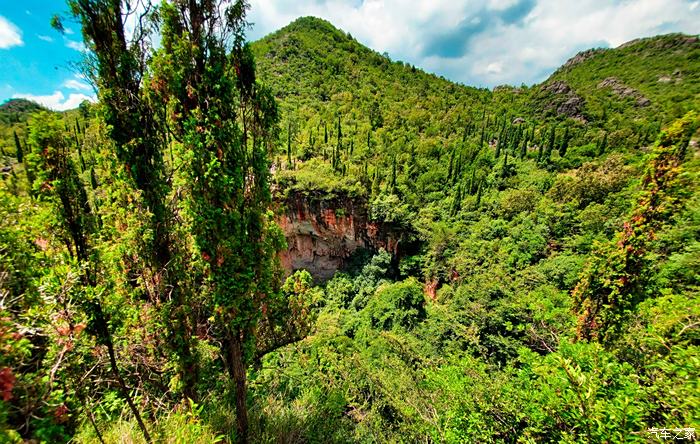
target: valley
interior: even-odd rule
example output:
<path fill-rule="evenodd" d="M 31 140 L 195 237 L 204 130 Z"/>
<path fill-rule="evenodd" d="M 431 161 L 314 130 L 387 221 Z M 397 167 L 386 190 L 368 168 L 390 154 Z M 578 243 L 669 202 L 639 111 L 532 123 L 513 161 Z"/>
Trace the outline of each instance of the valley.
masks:
<path fill-rule="evenodd" d="M 634 40 L 614 48 L 593 48 L 575 54 L 540 84 L 478 88 L 450 81 L 372 50 L 326 20 L 305 16 L 252 43 L 245 42 L 245 7 L 229 1 L 225 20 L 210 2 L 162 2 L 135 43 L 126 42 L 123 19 L 127 3 L 96 1 L 74 2 L 70 19 L 82 26 L 99 100 L 61 113 L 20 98 L 0 104 L 0 142 L 3 164 L 0 203 L 0 441 L 11 443 L 157 443 L 546 442 L 586 443 L 659 442 L 648 433 L 651 428 L 694 429 L 700 426 L 700 146 L 700 38 L 676 33 Z"/>

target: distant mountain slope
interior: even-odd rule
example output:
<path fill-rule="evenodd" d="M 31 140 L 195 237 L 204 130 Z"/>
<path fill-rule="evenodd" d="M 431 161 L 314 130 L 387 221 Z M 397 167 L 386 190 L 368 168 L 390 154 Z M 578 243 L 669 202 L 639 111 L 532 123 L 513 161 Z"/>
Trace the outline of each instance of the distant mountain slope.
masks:
<path fill-rule="evenodd" d="M 26 121 L 27 117 L 34 112 L 47 109 L 42 106 L 34 102 L 24 99 L 10 99 L 0 105 L 0 123 L 5 124 L 11 124 Z"/>
<path fill-rule="evenodd" d="M 382 55 L 362 45 L 350 35 L 336 28 L 325 20 L 312 17 L 302 17 L 287 26 L 253 43 L 259 74 L 275 89 L 279 96 L 285 99 L 295 97 L 302 101 L 329 101 L 337 93 L 350 92 L 362 99 L 376 96 L 394 96 L 400 91 L 409 94 L 443 94 L 447 92 L 460 94 L 477 93 L 475 89 L 460 87 L 449 81 L 424 72 L 400 62 L 392 62 L 386 55 Z"/>
<path fill-rule="evenodd" d="M 285 147 L 290 133 L 291 157 L 317 167 L 306 176 L 304 168 L 288 177 L 302 188 L 317 189 L 326 193 L 339 190 L 353 194 L 364 194 L 369 183 L 359 183 L 358 178 L 365 179 L 365 164 L 370 163 L 369 174 L 380 168 L 388 168 L 394 157 L 401 159 L 409 150 L 409 140 L 426 169 L 439 160 L 443 150 L 438 148 L 458 140 L 465 117 L 473 113 L 473 120 L 480 119 L 485 105 L 491 101 L 491 92 L 458 85 L 400 62 L 396 62 L 365 47 L 326 21 L 306 16 L 254 43 L 253 48 L 260 78 L 273 89 L 283 111 L 282 142 Z M 341 162 L 333 162 L 339 143 L 342 147 L 337 155 Z M 437 191 L 432 179 L 425 186 Z M 341 127 L 340 142 L 338 136 L 338 123 Z M 282 170 L 290 169 L 284 164 Z"/>
<path fill-rule="evenodd" d="M 584 51 L 571 58 L 540 86 L 541 90 L 555 90 L 570 87 L 573 95 L 581 97 L 586 101 L 582 111 L 590 121 L 611 117 L 624 118 L 645 118 L 652 119 L 659 114 L 673 118 L 681 117 L 687 110 L 700 108 L 700 41 L 697 37 L 678 34 L 670 34 L 650 38 L 634 40 L 613 49 L 599 49 Z M 552 96 L 547 94 L 540 94 L 539 98 Z"/>
<path fill-rule="evenodd" d="M 349 35 L 321 19 L 306 16 L 252 44 L 261 80 L 273 89 L 283 111 L 281 151 L 275 161 L 280 189 L 332 196 L 340 193 L 373 198 L 393 187 L 404 202 L 415 209 L 444 198 L 460 182 L 452 177 L 454 164 L 468 158 L 471 182 L 486 180 L 504 149 L 519 157 L 524 143 L 527 156 L 542 157 L 537 151 L 543 146 L 559 147 L 565 137 L 571 146 L 595 145 L 586 152 L 590 159 L 599 151 L 599 144 L 621 151 L 649 143 L 663 125 L 699 106 L 700 45 L 696 37 L 674 34 L 635 41 L 614 49 L 585 51 L 573 57 L 544 83 L 530 87 L 501 87 L 491 90 L 467 87 L 424 72 L 403 62 L 394 62 L 357 42 Z M 539 164 L 552 170 L 579 165 L 585 158 L 572 158 L 564 162 Z"/>

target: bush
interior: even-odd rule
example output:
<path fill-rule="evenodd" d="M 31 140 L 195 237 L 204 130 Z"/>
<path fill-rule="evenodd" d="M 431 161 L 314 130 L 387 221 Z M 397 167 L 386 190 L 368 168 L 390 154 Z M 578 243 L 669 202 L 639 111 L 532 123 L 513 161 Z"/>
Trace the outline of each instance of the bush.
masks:
<path fill-rule="evenodd" d="M 426 317 L 425 302 L 422 287 L 415 279 L 410 278 L 402 282 L 387 284 L 379 288 L 376 293 L 369 301 L 362 314 L 368 321 L 371 328 L 386 331 L 396 328 L 411 330 Z"/>

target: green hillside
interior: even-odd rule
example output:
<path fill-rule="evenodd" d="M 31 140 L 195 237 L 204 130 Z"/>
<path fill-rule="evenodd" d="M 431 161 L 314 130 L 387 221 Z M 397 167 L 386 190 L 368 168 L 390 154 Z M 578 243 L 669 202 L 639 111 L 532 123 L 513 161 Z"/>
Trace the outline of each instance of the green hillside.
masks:
<path fill-rule="evenodd" d="M 0 105 L 0 123 L 7 125 L 15 123 L 24 122 L 27 120 L 28 116 L 35 112 L 43 110 L 43 107 L 35 103 L 25 99 L 11 99 Z"/>
<path fill-rule="evenodd" d="M 74 2 L 72 12 L 88 40 L 100 102 L 59 114 L 14 99 L 0 107 L 0 144 L 3 164 L 0 211 L 0 442 L 326 443 L 656 442 L 647 429 L 700 428 L 700 149 L 700 42 L 693 36 L 672 34 L 579 53 L 539 85 L 480 89 L 454 83 L 370 50 L 326 21 L 307 16 L 252 44 L 244 44 L 245 12 L 234 5 L 222 16 L 215 2 L 165 2 L 147 23 L 160 44 L 129 47 L 114 2 Z M 277 220 L 301 201 L 315 203 L 332 222 L 346 216 L 338 201 L 366 210 L 369 224 L 401 235 L 401 248 L 357 250 L 329 280 L 316 283 L 306 269 L 285 274 L 278 256 L 288 247 Z"/>
<path fill-rule="evenodd" d="M 614 49 L 603 49 L 585 52 L 572 58 L 548 79 L 547 84 L 558 81 L 566 82 L 575 92 L 586 100 L 585 113 L 592 120 L 602 120 L 604 112 L 615 119 L 614 123 L 637 119 L 666 121 L 680 117 L 690 110 L 697 109 L 700 104 L 698 94 L 700 75 L 697 70 L 700 57 L 700 44 L 698 37 L 679 34 L 670 34 L 664 36 L 635 40 Z"/>
<path fill-rule="evenodd" d="M 276 160 L 280 197 L 301 193 L 317 200 L 346 194 L 366 202 L 373 220 L 403 227 L 421 247 L 393 262 L 381 252 L 362 268 L 340 273 L 324 285 L 324 302 L 313 334 L 297 346 L 268 357 L 256 379 L 278 403 L 275 408 L 305 440 L 332 435 L 331 441 L 538 442 L 542 441 L 623 442 L 653 423 L 696 423 L 697 399 L 660 400 L 659 377 L 675 381 L 683 371 L 698 375 L 696 366 L 671 369 L 675 354 L 689 358 L 697 353 L 697 340 L 682 327 L 697 322 L 696 294 L 698 229 L 695 218 L 697 158 L 686 154 L 683 204 L 660 216 L 644 206 L 650 177 L 658 166 L 658 132 L 691 110 L 698 110 L 700 45 L 695 37 L 672 35 L 646 39 L 613 49 L 580 53 L 540 85 L 481 90 L 454 84 L 373 52 L 321 19 L 302 18 L 253 45 L 260 77 L 273 88 L 283 110 L 281 148 Z M 675 386 L 685 396 L 692 392 L 696 379 Z M 645 232 L 655 231 L 659 241 L 642 240 Z M 635 244 L 634 255 L 624 256 L 627 242 Z M 640 239 L 625 235 L 631 222 Z M 283 425 L 265 437 L 285 435 Z M 685 118 L 692 133 L 697 116 Z M 652 336 L 664 336 L 662 352 Z M 669 405 L 684 405 L 670 414 Z"/>
<path fill-rule="evenodd" d="M 399 171 L 399 184 L 404 170 L 413 168 L 418 195 L 406 192 L 406 200 L 417 208 L 432 199 L 442 199 L 445 188 L 433 189 L 429 185 L 446 181 L 453 150 L 456 158 L 476 156 L 477 145 L 497 141 L 505 131 L 514 154 L 518 155 L 524 138 L 528 134 L 528 151 L 547 144 L 551 130 L 555 128 L 555 145 L 559 147 L 566 132 L 569 145 L 576 146 L 599 142 L 607 132 L 609 143 L 616 151 L 650 143 L 663 125 L 698 107 L 698 73 L 700 45 L 695 37 L 672 35 L 643 40 L 621 48 L 588 52 L 588 57 L 578 55 L 542 84 L 526 88 L 500 87 L 493 91 L 476 89 L 455 84 L 365 48 L 350 36 L 321 19 L 305 17 L 253 44 L 260 78 L 271 87 L 282 108 L 282 151 L 276 160 L 280 170 L 291 170 L 290 159 L 295 160 L 294 173 L 281 172 L 278 177 L 288 189 L 338 191 L 364 195 L 375 181 L 373 166 L 379 173 L 379 187 L 384 186 L 395 158 Z M 567 168 L 570 161 L 553 163 Z M 610 86 L 601 85 L 608 78 Z"/>

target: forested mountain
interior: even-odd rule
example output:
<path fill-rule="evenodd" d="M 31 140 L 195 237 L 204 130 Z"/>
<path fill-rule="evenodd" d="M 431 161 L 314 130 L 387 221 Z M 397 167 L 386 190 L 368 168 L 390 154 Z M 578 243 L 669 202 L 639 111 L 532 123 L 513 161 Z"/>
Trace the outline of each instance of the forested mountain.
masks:
<path fill-rule="evenodd" d="M 63 113 L 49 112 L 21 101 L 2 105 L 3 182 L 0 192 L 0 441 L 66 442 L 657 442 L 647 429 L 700 427 L 700 208 L 699 179 L 700 41 L 694 36 L 671 34 L 578 53 L 541 84 L 480 89 L 454 83 L 373 51 L 324 20 L 306 16 L 248 46 L 243 40 L 245 10 L 234 3 L 225 22 L 202 2 L 168 2 L 152 17 L 161 45 L 116 44 L 106 36 L 120 35 L 121 11 L 101 1 L 77 2 L 73 11 L 95 56 L 99 103 Z"/>
<path fill-rule="evenodd" d="M 11 99 L 0 105 L 0 122 L 6 125 L 26 121 L 27 117 L 33 113 L 44 109 L 43 107 L 35 103 L 25 99 Z"/>

